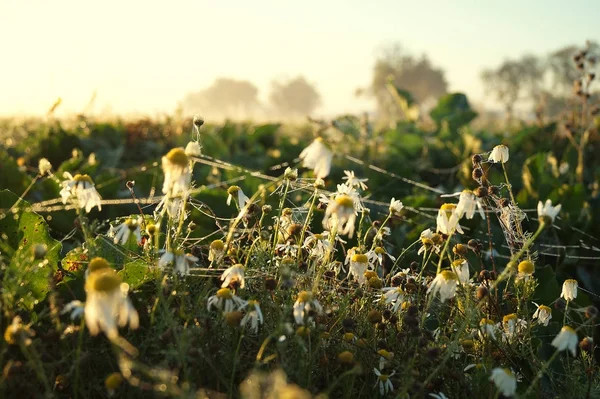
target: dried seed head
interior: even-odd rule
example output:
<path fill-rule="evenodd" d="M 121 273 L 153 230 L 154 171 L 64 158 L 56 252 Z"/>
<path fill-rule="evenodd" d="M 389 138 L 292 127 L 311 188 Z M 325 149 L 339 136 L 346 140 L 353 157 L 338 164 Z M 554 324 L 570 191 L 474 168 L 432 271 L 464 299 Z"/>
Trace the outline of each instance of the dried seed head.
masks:
<path fill-rule="evenodd" d="M 338 361 L 343 364 L 353 364 L 354 362 L 354 356 L 352 352 L 348 351 L 340 352 L 337 356 Z"/>
<path fill-rule="evenodd" d="M 477 181 L 479 181 L 483 175 L 483 170 L 480 168 L 474 168 L 472 172 L 472 178 Z"/>
<path fill-rule="evenodd" d="M 464 257 L 465 256 L 468 254 L 468 247 L 463 244 L 458 244 L 453 247 L 453 253 L 456 255 Z"/>
<path fill-rule="evenodd" d="M 490 186 L 489 185 L 488 190 L 489 195 L 497 196 L 498 195 L 500 190 L 498 186 Z"/>
<path fill-rule="evenodd" d="M 356 323 L 352 318 L 346 318 L 342 320 L 342 325 L 345 331 L 351 331 L 355 329 Z"/>
<path fill-rule="evenodd" d="M 243 316 L 242 312 L 238 311 L 231 311 L 233 312 L 229 312 L 225 313 L 224 317 L 226 322 L 229 327 L 238 327 L 240 324 L 241 320 Z"/>
<path fill-rule="evenodd" d="M 489 291 L 488 288 L 482 285 L 483 286 L 479 286 L 476 292 L 477 299 L 479 300 L 483 300 L 485 298 L 489 295 Z"/>
<path fill-rule="evenodd" d="M 504 208 L 509 206 L 510 204 L 510 200 L 507 198 L 504 198 L 500 199 L 500 206 Z"/>
<path fill-rule="evenodd" d="M 476 154 L 472 156 L 472 162 L 474 166 L 479 165 L 482 161 L 482 156 L 478 154 Z"/>
<path fill-rule="evenodd" d="M 585 337 L 580 341 L 579 345 L 582 351 L 584 351 L 590 353 L 593 351 L 594 347 L 593 339 L 590 337 Z"/>
<path fill-rule="evenodd" d="M 599 312 L 597 308 L 595 306 L 591 305 L 587 307 L 585 311 L 585 314 L 588 319 L 592 319 L 597 317 Z"/>
<path fill-rule="evenodd" d="M 488 189 L 485 187 L 481 186 L 474 190 L 475 195 L 479 198 L 483 198 L 487 196 L 488 194 Z"/>
<path fill-rule="evenodd" d="M 382 313 L 375 309 L 374 309 L 368 312 L 367 319 L 371 324 L 375 324 L 381 321 L 382 317 Z"/>

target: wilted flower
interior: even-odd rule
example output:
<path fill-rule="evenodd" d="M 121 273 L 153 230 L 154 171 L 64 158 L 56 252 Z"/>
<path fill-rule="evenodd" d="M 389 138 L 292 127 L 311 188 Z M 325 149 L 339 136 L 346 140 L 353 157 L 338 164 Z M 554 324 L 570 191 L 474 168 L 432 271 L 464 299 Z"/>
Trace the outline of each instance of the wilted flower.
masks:
<path fill-rule="evenodd" d="M 199 157 L 201 154 L 201 145 L 196 141 L 190 141 L 186 146 L 185 150 L 185 154 L 189 157 Z"/>
<path fill-rule="evenodd" d="M 509 159 L 509 148 L 504 145 L 499 145 L 494 147 L 488 159 L 488 161 L 496 163 L 506 163 Z"/>
<path fill-rule="evenodd" d="M 364 191 L 368 188 L 365 183 L 369 179 L 365 178 L 357 178 L 354 173 L 354 171 L 352 171 L 344 170 L 345 177 L 342 177 L 343 180 L 346 180 L 345 184 L 351 187 L 355 188 L 359 188 Z"/>
<path fill-rule="evenodd" d="M 173 263 L 175 272 L 179 274 L 184 276 L 189 275 L 189 271 L 190 267 L 196 264 L 199 259 L 191 254 L 185 254 L 182 250 L 178 250 L 174 252 L 165 252 L 161 257 L 158 262 L 158 267 L 163 270 L 168 264 Z"/>
<path fill-rule="evenodd" d="M 139 221 L 137 219 L 127 218 L 125 221 L 115 228 L 111 227 L 108 235 L 114 237 L 112 241 L 116 244 L 120 242 L 121 244 L 125 246 L 132 232 L 136 238 L 136 242 L 140 243 L 142 239 Z"/>
<path fill-rule="evenodd" d="M 435 233 L 429 228 L 421 232 L 420 237 L 422 244 L 417 254 L 419 255 L 428 249 L 433 248 L 437 254 L 440 250 L 440 244 L 442 240 L 441 236 L 439 234 Z"/>
<path fill-rule="evenodd" d="M 404 300 L 404 292 L 400 285 L 396 287 L 385 287 L 381 289 L 383 293 L 381 296 L 385 301 L 386 305 L 392 305 L 393 312 L 396 312 Z"/>
<path fill-rule="evenodd" d="M 577 280 L 572 279 L 568 279 L 564 281 L 562 288 L 561 297 L 568 301 L 571 301 L 577 298 L 578 284 Z"/>
<path fill-rule="evenodd" d="M 297 169 L 293 169 L 289 167 L 288 166 L 284 172 L 284 178 L 291 181 L 295 181 L 298 177 L 298 171 Z"/>
<path fill-rule="evenodd" d="M 459 223 L 460 215 L 456 210 L 457 206 L 454 204 L 450 204 L 446 203 L 441 206 L 438 212 L 437 221 L 437 231 L 444 234 L 448 235 L 452 234 L 456 231 L 462 234 L 464 233 Z"/>
<path fill-rule="evenodd" d="M 550 319 L 551 321 L 552 316 L 552 312 L 550 307 L 543 305 L 538 305 L 538 304 L 534 302 L 534 303 L 537 307 L 537 308 L 533 315 L 533 319 L 537 319 L 539 324 L 541 324 L 545 326 L 548 326 Z"/>
<path fill-rule="evenodd" d="M 238 283 L 240 288 L 245 288 L 244 267 L 242 264 L 235 264 L 226 269 L 222 274 L 220 278 L 223 282 L 221 287 L 229 287 L 232 283 L 234 284 Z"/>
<path fill-rule="evenodd" d="M 552 206 L 552 202 L 549 198 L 543 205 L 541 201 L 538 202 L 537 212 L 538 210 L 538 217 L 541 222 L 550 224 L 553 223 L 556 217 L 559 213 L 561 209 L 561 204 L 555 205 L 557 206 Z"/>
<path fill-rule="evenodd" d="M 259 325 L 263 324 L 264 320 L 262 312 L 259 305 L 259 302 L 255 300 L 250 300 L 246 302 L 248 310 L 244 316 L 241 321 L 241 325 L 250 325 L 250 329 L 257 334 Z"/>
<path fill-rule="evenodd" d="M 333 155 L 333 153 L 328 145 L 323 138 L 317 137 L 313 142 L 300 153 L 299 157 L 303 162 L 304 167 L 312 169 L 317 178 L 323 178 L 327 177 L 330 171 Z"/>
<path fill-rule="evenodd" d="M 508 397 L 513 396 L 516 392 L 517 386 L 517 382 L 516 378 L 512 372 L 508 369 L 502 368 L 494 368 L 491 374 L 490 381 L 493 381 L 497 388 L 503 395 Z"/>
<path fill-rule="evenodd" d="M 209 310 L 213 307 L 226 313 L 231 312 L 235 310 L 243 309 L 248 304 L 244 300 L 235 295 L 229 288 L 222 288 L 218 290 L 216 294 L 208 298 L 207 305 L 207 309 Z"/>
<path fill-rule="evenodd" d="M 389 351 L 385 349 L 381 349 L 376 352 L 379 356 L 379 370 L 383 370 L 386 366 L 389 362 L 390 363 L 394 356 L 394 353 Z"/>
<path fill-rule="evenodd" d="M 577 332 L 572 328 L 568 326 L 563 326 L 561 330 L 557 336 L 553 340 L 550 345 L 554 346 L 559 351 L 569 350 L 573 356 L 576 356 L 576 350 L 578 342 Z"/>
<path fill-rule="evenodd" d="M 293 313 L 296 323 L 300 325 L 304 325 L 305 321 L 311 310 L 313 310 L 318 314 L 322 314 L 322 308 L 318 301 L 313 298 L 313 294 L 307 291 L 303 291 L 299 293 L 299 294 L 295 303 L 293 307 Z"/>
<path fill-rule="evenodd" d="M 468 219 L 472 219 L 474 215 L 476 210 L 477 210 L 482 218 L 486 218 L 485 217 L 483 206 L 481 199 L 476 196 L 471 190 L 463 190 L 463 191 L 451 194 L 441 195 L 441 197 L 459 197 L 459 201 L 456 207 L 456 212 L 459 216 L 459 219 L 464 216 Z"/>
<path fill-rule="evenodd" d="M 122 327 L 128 324 L 133 329 L 137 329 L 139 322 L 138 314 L 128 298 L 129 285 L 122 282 L 121 278 L 113 268 L 101 268 L 90 273 L 85 285 L 85 289 L 87 296 L 84 309 L 85 321 L 91 335 L 96 335 L 102 330 L 110 340 L 118 336 L 117 324 Z"/>
<path fill-rule="evenodd" d="M 526 328 L 527 325 L 525 320 L 519 319 L 515 313 L 504 315 L 502 322 L 503 334 L 504 338 L 510 341 Z"/>
<path fill-rule="evenodd" d="M 74 177 L 68 172 L 64 172 L 64 176 L 67 180 L 61 182 L 62 188 L 60 192 L 63 204 L 66 204 L 70 198 L 76 198 L 78 208 L 85 208 L 86 212 L 90 212 L 93 207 L 97 207 L 101 211 L 101 198 L 98 192 L 96 191 L 95 186 L 91 178 L 86 174 L 82 175 L 77 173 Z"/>
<path fill-rule="evenodd" d="M 323 228 L 330 229 L 335 225 L 338 233 L 342 235 L 347 235 L 352 238 L 354 231 L 357 213 L 357 212 L 354 206 L 354 202 L 351 196 L 344 194 L 338 194 L 335 198 L 328 203 L 323 221 Z"/>
<path fill-rule="evenodd" d="M 391 372 L 393 373 L 388 375 L 387 374 L 383 374 L 376 368 L 373 369 L 373 370 L 375 374 L 378 378 L 375 387 L 379 386 L 379 389 L 380 395 L 384 395 L 388 393 L 393 392 L 394 388 L 390 380 L 390 377 L 395 374 L 395 372 Z"/>
<path fill-rule="evenodd" d="M 443 302 L 454 297 L 456 293 L 458 282 L 458 276 L 453 271 L 444 270 L 436 275 L 430 286 L 427 291 L 428 295 L 432 291 L 434 296 L 439 292 L 440 296 L 440 300 Z"/>
<path fill-rule="evenodd" d="M 162 167 L 165 178 L 163 185 L 162 192 L 165 194 L 177 195 L 177 194 L 187 192 L 191 181 L 191 173 L 189 165 L 189 160 L 188 156 L 183 148 L 174 148 L 162 157 Z"/>

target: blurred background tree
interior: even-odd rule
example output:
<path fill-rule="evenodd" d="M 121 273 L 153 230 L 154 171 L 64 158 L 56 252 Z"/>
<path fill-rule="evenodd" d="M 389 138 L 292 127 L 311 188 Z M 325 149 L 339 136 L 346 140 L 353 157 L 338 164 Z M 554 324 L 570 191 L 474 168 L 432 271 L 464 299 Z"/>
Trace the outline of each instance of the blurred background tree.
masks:
<path fill-rule="evenodd" d="M 295 117 L 304 117 L 314 112 L 321 102 L 321 97 L 315 86 L 307 81 L 302 75 L 297 77 L 283 82 L 273 81 L 271 91 L 269 98 L 271 107 L 278 116 Z"/>
<path fill-rule="evenodd" d="M 392 83 L 395 87 L 411 94 L 414 101 L 421 104 L 429 100 L 434 100 L 447 93 L 448 85 L 443 70 L 434 66 L 425 53 L 418 58 L 403 50 L 400 44 L 394 43 L 384 48 L 376 61 L 373 71 L 373 75 L 370 87 L 366 90 L 359 89 L 356 94 L 368 93 L 376 98 L 378 117 L 387 122 L 402 118 L 401 111 L 394 96 L 389 92 L 388 82 Z"/>
<path fill-rule="evenodd" d="M 200 113 L 210 115 L 214 117 L 223 117 L 246 118 L 251 116 L 259 109 L 260 105 L 257 97 L 258 93 L 257 87 L 249 81 L 232 79 L 233 78 L 217 78 L 211 86 L 198 92 L 188 94 L 180 104 L 183 111 L 192 114 Z"/>

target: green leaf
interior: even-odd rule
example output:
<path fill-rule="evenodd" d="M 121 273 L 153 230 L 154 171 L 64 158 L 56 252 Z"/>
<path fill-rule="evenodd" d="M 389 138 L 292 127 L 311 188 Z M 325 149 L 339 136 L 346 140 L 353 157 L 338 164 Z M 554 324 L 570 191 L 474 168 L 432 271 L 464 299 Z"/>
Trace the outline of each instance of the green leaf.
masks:
<path fill-rule="evenodd" d="M 25 201 L 21 201 L 13 211 L 7 212 L 20 198 L 9 190 L 1 190 L 0 195 L 0 207 L 3 211 L 0 222 L 0 266 L 3 270 L 2 287 L 2 299 L 9 308 L 14 306 L 29 310 L 45 298 L 49 290 L 49 282 L 57 270 L 61 243 L 53 239 L 48 232 L 48 226 L 43 217 L 33 212 L 27 210 L 31 205 Z M 34 250 L 38 245 L 45 246 L 47 252 L 43 258 L 35 259 Z"/>
<path fill-rule="evenodd" d="M 446 121 L 450 130 L 455 130 L 462 126 L 467 124 L 473 120 L 477 115 L 477 113 L 471 109 L 467 97 L 462 93 L 451 93 L 440 98 L 437 105 L 430 113 L 431 118 L 437 123 L 438 127 L 442 127 L 442 122 Z"/>
<path fill-rule="evenodd" d="M 122 269 L 118 273 L 122 278 L 124 282 L 128 283 L 131 289 L 135 289 L 139 287 L 148 281 L 152 280 L 152 274 L 150 271 L 148 263 L 144 260 L 140 259 L 136 259 L 136 260 L 126 263 Z"/>

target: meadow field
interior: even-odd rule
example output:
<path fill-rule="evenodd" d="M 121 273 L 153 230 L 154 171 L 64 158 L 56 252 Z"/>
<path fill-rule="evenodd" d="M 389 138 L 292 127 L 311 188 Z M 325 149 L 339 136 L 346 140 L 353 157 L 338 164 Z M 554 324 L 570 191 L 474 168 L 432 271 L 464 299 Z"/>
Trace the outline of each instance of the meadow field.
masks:
<path fill-rule="evenodd" d="M 555 117 L 480 126 L 465 94 L 443 95 L 429 114 L 381 125 L 373 117 L 346 115 L 330 120 L 311 120 L 301 123 L 206 123 L 200 118 L 169 117 L 158 120 L 109 120 L 81 115 L 72 118 L 6 119 L 0 122 L 0 327 L 4 335 L 0 345 L 0 393 L 7 398 L 169 397 L 184 398 L 388 398 L 600 398 L 597 306 L 600 301 L 600 114 L 592 102 L 580 102 Z"/>

